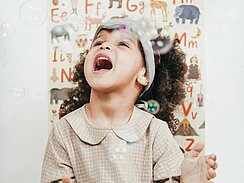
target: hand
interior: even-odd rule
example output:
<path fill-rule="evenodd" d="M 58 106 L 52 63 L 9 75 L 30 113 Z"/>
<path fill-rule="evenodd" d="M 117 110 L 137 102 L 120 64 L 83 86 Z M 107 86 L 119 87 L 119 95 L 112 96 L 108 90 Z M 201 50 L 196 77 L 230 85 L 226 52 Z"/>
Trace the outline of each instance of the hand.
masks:
<path fill-rule="evenodd" d="M 182 173 L 181 178 L 181 182 L 186 183 L 211 183 L 210 179 L 212 179 L 217 176 L 216 175 L 215 169 L 216 170 L 218 166 L 216 162 L 216 155 L 214 154 L 209 155 L 205 156 L 199 156 L 199 155 L 202 151 L 204 147 L 204 143 L 197 143 L 194 147 L 185 157 L 181 167 Z"/>
<path fill-rule="evenodd" d="M 63 176 L 65 177 L 62 177 L 62 183 L 71 183 L 71 178 L 67 176 Z"/>

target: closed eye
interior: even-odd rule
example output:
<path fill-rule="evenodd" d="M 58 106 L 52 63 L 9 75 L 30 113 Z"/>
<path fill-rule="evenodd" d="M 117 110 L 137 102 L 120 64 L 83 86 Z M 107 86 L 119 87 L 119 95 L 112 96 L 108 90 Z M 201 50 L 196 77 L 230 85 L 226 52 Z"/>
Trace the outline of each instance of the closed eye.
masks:
<path fill-rule="evenodd" d="M 103 44 L 103 42 L 102 41 L 98 41 L 94 43 L 93 46 L 93 47 L 98 46 Z"/>
<path fill-rule="evenodd" d="M 117 44 L 120 46 L 124 46 L 129 48 L 129 44 L 123 41 L 122 41 Z"/>

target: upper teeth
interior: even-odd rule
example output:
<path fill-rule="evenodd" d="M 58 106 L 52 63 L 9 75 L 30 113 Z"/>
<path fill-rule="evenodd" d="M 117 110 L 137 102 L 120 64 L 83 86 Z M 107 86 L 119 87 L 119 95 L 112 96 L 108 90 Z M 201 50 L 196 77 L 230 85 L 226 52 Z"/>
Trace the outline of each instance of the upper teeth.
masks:
<path fill-rule="evenodd" d="M 105 60 L 103 59 L 108 60 L 108 58 L 104 57 L 99 57 L 98 60 Z"/>

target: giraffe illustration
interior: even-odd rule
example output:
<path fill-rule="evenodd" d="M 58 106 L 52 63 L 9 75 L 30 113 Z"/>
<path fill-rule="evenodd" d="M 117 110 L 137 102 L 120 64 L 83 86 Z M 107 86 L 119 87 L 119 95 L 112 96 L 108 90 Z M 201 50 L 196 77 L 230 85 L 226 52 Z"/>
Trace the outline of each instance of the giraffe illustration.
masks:
<path fill-rule="evenodd" d="M 163 22 L 167 22 L 168 8 L 168 4 L 165 2 L 161 0 L 151 0 L 150 3 L 151 10 L 150 15 L 154 17 L 155 20 L 155 9 L 160 9 L 162 10 Z"/>
<path fill-rule="evenodd" d="M 78 15 L 77 10 L 77 8 L 78 0 L 70 0 L 72 7 L 72 11 L 71 16 L 73 14 Z"/>

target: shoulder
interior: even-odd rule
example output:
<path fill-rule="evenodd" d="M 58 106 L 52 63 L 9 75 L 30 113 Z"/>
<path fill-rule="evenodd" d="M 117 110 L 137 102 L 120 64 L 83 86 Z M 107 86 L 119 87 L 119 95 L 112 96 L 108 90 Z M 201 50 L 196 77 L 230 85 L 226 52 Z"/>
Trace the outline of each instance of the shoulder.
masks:
<path fill-rule="evenodd" d="M 158 129 L 159 130 L 169 129 L 167 122 L 164 121 L 154 116 L 151 122 L 151 126 L 154 128 Z"/>
<path fill-rule="evenodd" d="M 167 136 L 171 134 L 170 130 L 169 130 L 167 122 L 164 121 L 155 117 L 155 116 L 147 112 L 140 109 L 136 108 L 135 112 L 137 117 L 133 116 L 133 118 L 136 118 L 136 123 L 133 125 L 136 125 L 136 129 L 141 129 L 143 134 L 144 133 L 146 132 L 151 138 L 155 138 L 157 135 L 161 135 L 163 134 Z M 140 127 L 142 128 L 139 128 Z"/>
<path fill-rule="evenodd" d="M 153 116 L 153 117 L 150 123 L 149 128 L 150 133 L 153 134 L 153 135 L 156 139 L 156 136 L 160 136 L 164 135 L 169 136 L 169 135 L 171 136 L 172 135 L 169 129 L 167 122 L 166 122 L 162 120 L 157 118 L 158 117 Z"/>
<path fill-rule="evenodd" d="M 81 117 L 82 115 L 83 117 L 82 109 L 83 111 L 83 106 L 79 108 L 64 116 L 60 119 L 54 123 L 54 130 L 62 136 L 71 132 L 78 126 L 79 126 L 82 121 L 83 121 Z"/>
<path fill-rule="evenodd" d="M 80 119 L 81 115 L 83 118 L 84 114 L 84 110 L 85 106 L 83 106 L 71 112 L 64 116 L 60 119 L 60 122 L 65 121 L 77 121 L 75 120 Z"/>

